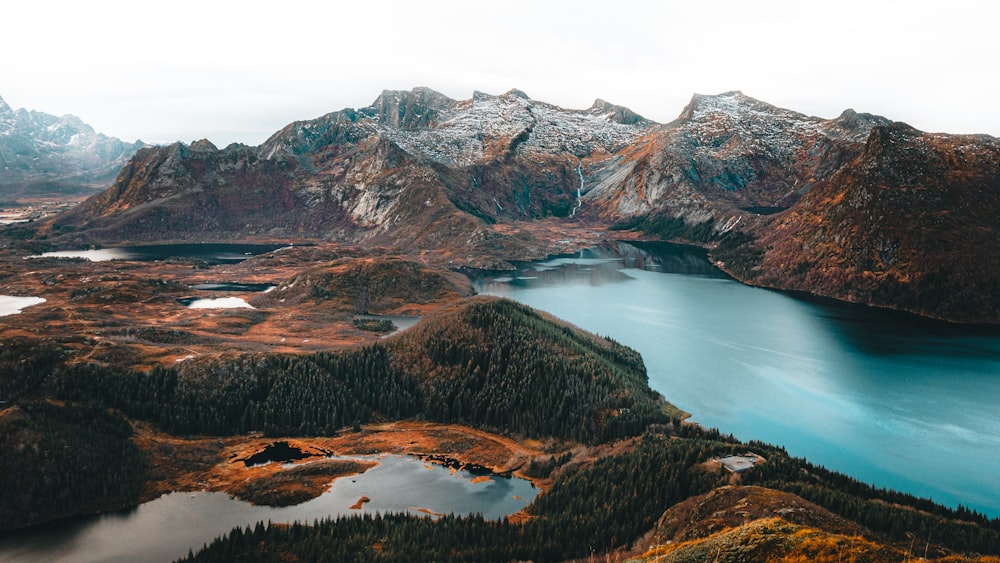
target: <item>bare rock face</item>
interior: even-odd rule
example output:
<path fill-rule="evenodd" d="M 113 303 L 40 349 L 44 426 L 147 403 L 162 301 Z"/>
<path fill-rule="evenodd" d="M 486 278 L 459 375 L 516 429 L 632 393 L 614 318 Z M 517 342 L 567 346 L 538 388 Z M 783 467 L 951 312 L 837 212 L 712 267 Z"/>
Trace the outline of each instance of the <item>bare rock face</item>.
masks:
<path fill-rule="evenodd" d="M 145 145 L 140 141 L 131 144 L 95 132 L 93 128 L 75 116 L 67 115 L 60 117 L 24 109 L 12 110 L 4 100 L 0 97 L 0 198 L 24 196 L 37 196 L 93 193 L 110 185 L 119 170 L 137 150 Z"/>
<path fill-rule="evenodd" d="M 712 228 L 708 233 L 728 230 L 737 221 L 753 219 L 763 209 L 771 210 L 790 207 L 820 180 L 832 174 L 862 148 L 868 132 L 876 124 L 889 122 L 883 118 L 848 111 L 834 120 L 823 120 L 772 106 L 735 91 L 713 96 L 696 95 L 675 121 L 657 128 L 644 143 L 624 152 L 616 166 L 602 172 L 590 196 L 607 218 L 647 217 L 653 223 L 665 219 L 682 219 L 690 226 L 709 221 Z"/>
<path fill-rule="evenodd" d="M 410 91 L 395 91 L 385 90 L 373 103 L 368 109 L 366 114 L 388 127 L 409 130 L 429 127 L 439 112 L 455 106 L 456 102 L 444 95 L 427 88 L 420 87 Z"/>

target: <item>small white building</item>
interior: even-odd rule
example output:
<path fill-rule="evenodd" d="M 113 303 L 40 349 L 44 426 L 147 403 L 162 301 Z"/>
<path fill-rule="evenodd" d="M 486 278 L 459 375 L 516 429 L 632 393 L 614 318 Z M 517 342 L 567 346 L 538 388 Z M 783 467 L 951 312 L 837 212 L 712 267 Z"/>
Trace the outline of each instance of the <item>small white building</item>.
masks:
<path fill-rule="evenodd" d="M 766 461 L 762 457 L 749 451 L 747 454 L 740 456 L 728 456 L 714 460 L 732 473 L 741 473 L 754 467 L 759 463 Z"/>

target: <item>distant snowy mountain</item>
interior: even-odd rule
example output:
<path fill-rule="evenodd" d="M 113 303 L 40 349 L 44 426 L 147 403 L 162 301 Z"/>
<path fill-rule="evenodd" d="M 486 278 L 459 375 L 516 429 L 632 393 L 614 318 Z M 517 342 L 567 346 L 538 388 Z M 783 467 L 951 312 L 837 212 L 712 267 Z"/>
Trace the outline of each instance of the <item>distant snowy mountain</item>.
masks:
<path fill-rule="evenodd" d="M 114 180 L 119 170 L 144 143 L 138 142 L 131 144 L 95 132 L 93 128 L 75 116 L 67 115 L 60 117 L 40 112 L 22 109 L 14 110 L 0 97 L 0 198 L 4 199 L 28 196 L 45 196 L 90 194 L 108 187 Z"/>

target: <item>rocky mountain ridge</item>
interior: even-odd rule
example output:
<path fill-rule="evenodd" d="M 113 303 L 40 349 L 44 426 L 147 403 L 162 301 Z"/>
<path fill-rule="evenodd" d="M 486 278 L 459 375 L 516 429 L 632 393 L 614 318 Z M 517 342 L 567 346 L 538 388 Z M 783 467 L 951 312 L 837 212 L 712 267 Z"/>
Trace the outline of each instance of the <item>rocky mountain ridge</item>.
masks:
<path fill-rule="evenodd" d="M 711 220 L 714 225 L 723 225 L 755 215 L 754 208 L 786 208 L 793 204 L 819 180 L 835 172 L 860 149 L 872 127 L 890 122 L 884 118 L 847 110 L 838 118 L 826 120 L 775 107 L 737 92 L 728 92 L 715 96 L 695 95 L 676 120 L 657 127 L 646 143 L 625 151 L 618 167 L 603 172 L 588 195 L 609 219 L 650 214 L 684 219 L 689 225 Z"/>
<path fill-rule="evenodd" d="M 70 226 L 78 243 L 94 241 L 269 237 L 300 237 L 452 252 L 462 258 L 462 264 L 489 265 L 502 255 L 503 259 L 541 256 L 544 245 L 528 235 L 514 237 L 498 234 L 492 227 L 496 222 L 571 215 L 579 199 L 575 189 L 583 173 L 581 161 L 603 159 L 638 138 L 652 123 L 624 108 L 598 101 L 588 110 L 572 111 L 533 101 L 517 90 L 498 96 L 477 93 L 472 100 L 457 102 L 430 90 L 418 88 L 410 92 L 384 92 L 369 108 L 341 110 L 310 121 L 291 123 L 258 147 L 233 145 L 220 150 L 207 141 L 143 149 L 122 171 L 114 186 L 56 220 L 54 233 Z"/>
<path fill-rule="evenodd" d="M 518 89 L 497 96 L 476 92 L 470 100 L 457 101 L 425 87 L 407 91 L 384 91 L 369 107 L 343 110 L 286 126 L 258 147 L 232 145 L 220 150 L 207 141 L 141 150 L 123 170 L 112 188 L 55 220 L 51 233 L 74 231 L 59 244 L 107 243 L 125 240 L 185 240 L 300 237 L 383 246 L 399 252 L 436 252 L 457 266 L 502 267 L 506 261 L 536 258 L 552 247 L 528 229 L 510 228 L 551 217 L 575 224 L 637 230 L 650 236 L 716 246 L 718 263 L 743 281 L 771 287 L 806 290 L 835 298 L 906 309 L 955 320 L 998 322 L 996 290 L 986 278 L 995 261 L 988 249 L 997 247 L 997 140 L 987 136 L 928 135 L 882 117 L 847 110 L 833 120 L 811 117 L 762 102 L 738 92 L 695 96 L 674 121 L 661 125 L 599 99 L 586 110 L 567 110 L 531 99 Z M 865 213 L 833 212 L 834 191 L 859 182 L 907 189 L 868 190 L 854 199 Z M 943 263 L 959 269 L 931 280 L 935 290 L 959 296 L 927 306 L 913 282 Z M 915 268 L 886 277 L 863 260 L 891 249 Z M 924 238 L 855 236 L 876 228 L 862 225 L 863 216 L 880 222 L 883 232 L 924 232 Z M 893 204 L 926 211 L 917 217 L 891 211 Z M 972 200 L 980 207 L 973 213 L 954 208 Z M 808 246 L 841 249 L 813 256 Z M 859 280 L 873 281 L 859 291 Z"/>
<path fill-rule="evenodd" d="M 14 110 L 0 97 L 0 196 L 11 197 L 34 195 L 77 194 L 90 194 L 110 186 L 120 169 L 144 143 L 140 141 L 131 144 L 96 132 L 93 128 L 74 115 L 55 116 L 41 112 L 22 109 Z"/>
<path fill-rule="evenodd" d="M 1000 322 L 1000 260 L 995 251 L 1000 245 L 1000 140 L 989 137 L 927 134 L 901 123 L 873 127 L 861 153 L 803 197 L 802 202 L 757 231 L 754 243 L 764 252 L 745 280 L 764 285 L 817 293 L 855 302 L 885 305 L 943 318 L 971 322 Z"/>

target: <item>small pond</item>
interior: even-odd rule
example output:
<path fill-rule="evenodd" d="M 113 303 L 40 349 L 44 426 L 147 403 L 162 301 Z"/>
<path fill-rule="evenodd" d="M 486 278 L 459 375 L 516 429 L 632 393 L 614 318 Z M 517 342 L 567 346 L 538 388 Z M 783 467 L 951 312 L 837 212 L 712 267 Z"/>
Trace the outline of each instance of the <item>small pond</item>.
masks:
<path fill-rule="evenodd" d="M 191 309 L 224 309 L 245 308 L 254 309 L 254 307 L 241 298 L 237 297 L 224 297 L 222 298 L 185 298 L 177 300 L 179 303 Z"/>
<path fill-rule="evenodd" d="M 190 287 L 193 289 L 208 291 L 225 291 L 248 292 L 257 292 L 266 293 L 277 287 L 273 284 L 267 283 L 245 283 L 230 282 L 226 283 L 206 283 L 191 285 Z"/>
<path fill-rule="evenodd" d="M 386 315 L 364 314 L 360 314 L 356 316 L 356 320 L 387 321 L 391 322 L 395 328 L 385 336 L 388 336 L 408 329 L 414 326 L 420 321 L 422 317 L 418 316 Z"/>

